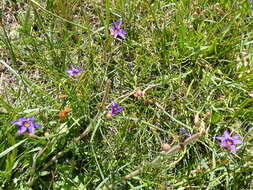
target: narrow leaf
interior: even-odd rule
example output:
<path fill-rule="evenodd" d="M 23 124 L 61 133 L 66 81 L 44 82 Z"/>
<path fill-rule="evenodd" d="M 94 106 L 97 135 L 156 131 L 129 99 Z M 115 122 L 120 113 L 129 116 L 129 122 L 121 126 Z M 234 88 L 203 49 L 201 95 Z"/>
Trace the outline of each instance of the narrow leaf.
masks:
<path fill-rule="evenodd" d="M 26 141 L 28 139 L 25 139 L 21 141 L 14 145 L 10 147 L 4 151 L 0 153 L 0 158 L 1 158 L 7 154 L 20 145 Z"/>

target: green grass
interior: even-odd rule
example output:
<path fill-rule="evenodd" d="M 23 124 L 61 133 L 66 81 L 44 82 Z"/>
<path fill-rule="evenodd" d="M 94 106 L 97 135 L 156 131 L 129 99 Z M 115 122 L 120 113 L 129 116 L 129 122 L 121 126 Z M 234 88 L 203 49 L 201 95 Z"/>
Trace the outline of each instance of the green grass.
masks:
<path fill-rule="evenodd" d="M 57 0 L 37 1 L 37 4 L 30 0 L 26 3 L 19 1 L 5 0 L 2 11 L 3 25 L 0 32 L 1 64 L 6 70 L 2 74 L 5 80 L 5 90 L 0 96 L 0 184 L 3 189 L 160 189 L 253 189 L 252 147 L 253 137 L 253 99 L 248 95 L 253 89 L 253 64 L 252 45 L 253 41 L 252 2 L 246 0 L 192 1 L 186 0 L 158 1 L 131 0 L 99 1 L 91 0 L 61 1 Z M 172 147 L 187 138 L 178 132 L 183 125 L 192 135 L 198 133 L 204 126 L 205 134 L 173 154 L 165 155 L 161 152 L 161 145 L 168 142 Z M 36 129 L 36 137 L 17 134 L 18 127 L 10 123 L 22 116 L 27 117 L 34 116 L 43 129 Z M 244 142 L 235 155 L 221 147 L 215 137 L 222 136 L 226 129 L 241 136 Z M 123 21 L 123 27 L 127 33 L 127 40 L 111 38 L 108 28 L 112 22 L 116 21 L 121 17 Z M 65 71 L 72 64 L 79 65 L 82 61 L 85 70 L 77 80 L 68 77 Z M 112 101 L 118 101 L 124 108 L 123 112 L 109 119 L 106 116 Z M 132 94 L 139 88 L 143 90 L 150 85 L 156 85 L 151 89 L 147 90 L 144 97 L 136 98 Z M 64 120 L 59 120 L 59 112 L 69 105 L 72 110 Z M 143 166 L 143 172 L 127 180 L 123 177 Z M 16 13 L 17 27 L 8 24 L 7 16 Z M 160 155 L 163 160 L 157 164 L 149 164 Z M 99 109 L 102 103 L 106 109 Z M 45 132 L 49 132 L 49 136 L 44 136 Z M 9 76 L 16 80 L 9 81 Z"/>

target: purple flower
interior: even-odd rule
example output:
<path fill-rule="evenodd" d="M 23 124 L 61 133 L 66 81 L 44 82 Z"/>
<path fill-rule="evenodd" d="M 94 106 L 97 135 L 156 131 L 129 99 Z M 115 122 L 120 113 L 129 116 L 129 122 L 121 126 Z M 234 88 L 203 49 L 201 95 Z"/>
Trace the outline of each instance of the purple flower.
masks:
<path fill-rule="evenodd" d="M 35 131 L 35 128 L 41 128 L 41 126 L 35 123 L 35 118 L 33 117 L 26 118 L 24 117 L 20 117 L 19 120 L 15 121 L 12 122 L 12 124 L 18 125 L 20 127 L 18 131 L 18 134 L 22 134 L 26 132 L 28 130 L 30 134 L 30 135 L 34 135 Z"/>
<path fill-rule="evenodd" d="M 236 153 L 237 149 L 235 145 L 243 144 L 243 141 L 239 139 L 242 138 L 238 135 L 236 135 L 232 137 L 230 137 L 230 134 L 228 130 L 227 130 L 225 131 L 224 132 L 224 137 L 218 136 L 217 135 L 216 139 L 221 140 L 220 146 L 224 147 L 233 152 L 234 153 Z"/>
<path fill-rule="evenodd" d="M 183 134 L 189 137 L 191 136 L 187 131 L 185 128 L 181 128 L 180 130 L 180 134 Z"/>
<path fill-rule="evenodd" d="M 110 33 L 115 39 L 118 35 L 119 36 L 123 39 L 126 39 L 126 34 L 125 30 L 121 29 L 120 28 L 121 24 L 122 26 L 122 20 L 117 21 L 119 22 L 115 22 L 114 21 L 113 26 L 109 27 Z"/>
<path fill-rule="evenodd" d="M 71 76 L 76 77 L 80 76 L 80 74 L 84 69 L 79 66 L 71 65 L 71 69 L 67 69 L 66 72 L 67 72 L 69 77 L 73 77 Z"/>
<path fill-rule="evenodd" d="M 119 104 L 116 102 L 115 102 L 112 104 L 111 111 L 112 116 L 114 116 L 121 112 L 122 112 L 122 111 L 124 107 L 119 107 Z"/>

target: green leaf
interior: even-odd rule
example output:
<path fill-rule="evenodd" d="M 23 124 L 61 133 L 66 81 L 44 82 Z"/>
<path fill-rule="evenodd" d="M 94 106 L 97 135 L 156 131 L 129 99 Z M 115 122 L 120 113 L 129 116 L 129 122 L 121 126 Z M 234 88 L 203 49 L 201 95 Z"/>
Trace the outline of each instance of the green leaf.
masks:
<path fill-rule="evenodd" d="M 16 148 L 27 140 L 28 139 L 25 139 L 16 144 L 10 147 L 4 151 L 0 153 L 0 158 L 1 158 Z"/>

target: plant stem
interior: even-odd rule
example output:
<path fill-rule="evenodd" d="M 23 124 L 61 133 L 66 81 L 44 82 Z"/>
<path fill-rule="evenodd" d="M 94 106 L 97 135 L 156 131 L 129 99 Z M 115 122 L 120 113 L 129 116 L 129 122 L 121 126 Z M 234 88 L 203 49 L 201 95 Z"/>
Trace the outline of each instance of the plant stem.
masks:
<path fill-rule="evenodd" d="M 201 137 L 204 133 L 203 129 L 202 131 L 199 131 L 201 132 L 195 134 L 190 137 L 189 137 L 183 141 L 184 142 L 178 144 L 178 145 L 173 146 L 169 151 L 163 153 L 165 154 L 162 155 L 168 155 L 173 153 L 184 148 L 184 146 L 197 139 Z M 124 179 L 128 180 L 129 179 L 139 174 L 143 171 L 144 167 L 138 167 L 140 168 L 136 170 L 125 176 Z M 159 163 L 161 160 L 161 155 L 157 156 L 150 164 L 151 165 Z"/>

